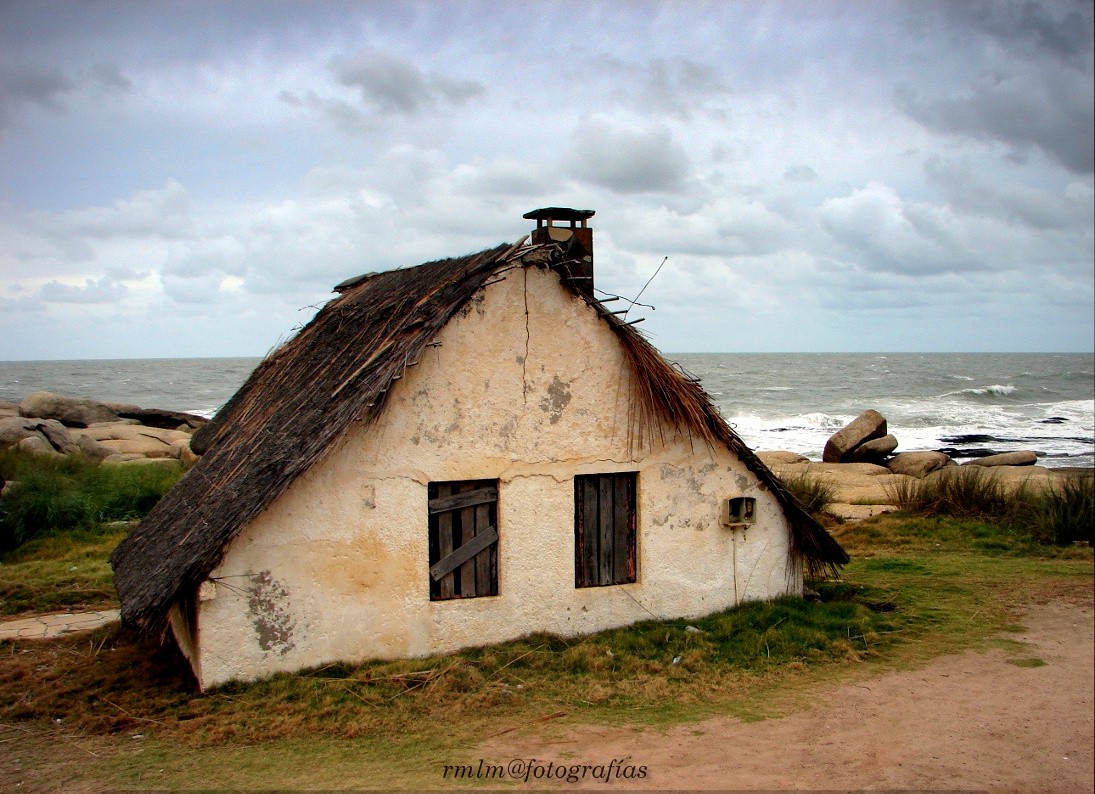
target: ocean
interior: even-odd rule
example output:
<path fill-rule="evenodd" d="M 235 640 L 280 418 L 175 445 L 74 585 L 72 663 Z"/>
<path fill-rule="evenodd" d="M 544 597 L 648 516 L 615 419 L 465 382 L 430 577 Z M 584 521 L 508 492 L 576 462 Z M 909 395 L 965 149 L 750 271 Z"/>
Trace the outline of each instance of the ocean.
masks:
<path fill-rule="evenodd" d="M 668 358 L 699 379 L 725 418 L 754 450 L 789 450 L 819 461 L 826 439 L 868 407 L 882 413 L 899 442 L 898 451 L 943 449 L 958 459 L 1020 449 L 1037 451 L 1040 465 L 1056 468 L 1095 466 L 1095 356 L 1090 354 L 667 354 Z M 17 362 L 0 362 L 0 399 L 16 402 L 32 391 L 40 390 L 212 415 L 237 389 L 260 360 L 256 358 L 207 358 Z"/>

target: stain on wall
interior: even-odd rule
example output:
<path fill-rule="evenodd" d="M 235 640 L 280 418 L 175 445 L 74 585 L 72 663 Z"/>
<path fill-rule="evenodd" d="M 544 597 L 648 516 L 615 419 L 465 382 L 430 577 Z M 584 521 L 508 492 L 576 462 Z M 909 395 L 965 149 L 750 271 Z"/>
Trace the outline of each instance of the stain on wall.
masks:
<path fill-rule="evenodd" d="M 549 419 L 550 424 L 557 424 L 566 406 L 570 403 L 572 395 L 568 383 L 563 382 L 558 376 L 554 376 L 553 380 L 547 390 L 547 395 L 539 401 L 541 410 L 550 414 Z"/>
<path fill-rule="evenodd" d="M 252 622 L 261 648 L 267 652 L 274 652 L 284 655 L 296 645 L 293 639 L 294 629 L 294 621 L 287 607 L 289 592 L 273 578 L 270 571 L 262 571 L 250 577 L 251 584 L 248 589 L 248 602 L 252 617 Z"/>

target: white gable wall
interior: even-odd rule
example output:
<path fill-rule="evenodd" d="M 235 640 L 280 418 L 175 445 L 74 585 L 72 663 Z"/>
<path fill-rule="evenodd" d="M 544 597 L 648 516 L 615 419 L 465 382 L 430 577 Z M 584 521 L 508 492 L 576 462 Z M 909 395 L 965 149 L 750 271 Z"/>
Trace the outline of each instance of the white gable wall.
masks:
<path fill-rule="evenodd" d="M 667 434 L 667 445 L 628 453 L 627 424 L 631 375 L 616 336 L 594 311 L 562 287 L 554 273 L 529 269 L 506 272 L 504 281 L 490 285 L 455 318 L 394 387 L 379 422 L 353 428 L 343 442 L 242 531 L 210 578 L 217 582 L 215 596 L 198 604 L 198 672 L 203 687 L 341 660 L 418 656 L 511 639 L 537 630 L 575 636 L 652 617 L 699 616 L 750 600 L 802 592 L 801 568 L 791 560 L 789 527 L 776 500 L 731 452 Z M 498 479 L 499 595 L 431 603 L 428 584 L 427 484 L 431 481 Z M 638 471 L 638 582 L 626 586 L 574 588 L 574 475 Z M 757 522 L 745 532 L 719 525 L 719 500 L 749 495 L 757 499 Z"/>

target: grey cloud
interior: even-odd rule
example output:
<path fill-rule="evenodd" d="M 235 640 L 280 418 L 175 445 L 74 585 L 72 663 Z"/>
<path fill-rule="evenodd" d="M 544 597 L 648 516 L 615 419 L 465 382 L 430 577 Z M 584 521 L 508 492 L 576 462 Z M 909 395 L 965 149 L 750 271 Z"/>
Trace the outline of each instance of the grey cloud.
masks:
<path fill-rule="evenodd" d="M 698 63 L 686 57 L 656 58 L 640 63 L 628 62 L 608 53 L 597 53 L 570 65 L 570 79 L 581 83 L 586 91 L 597 81 L 606 86 L 614 100 L 631 106 L 642 112 L 669 116 L 684 121 L 690 121 L 696 112 L 710 106 L 712 100 L 729 93 L 730 89 L 713 67 Z"/>
<path fill-rule="evenodd" d="M 691 173 L 691 163 L 683 147 L 674 139 L 668 128 L 659 125 L 640 129 L 616 127 L 602 120 L 593 119 L 582 123 L 575 129 L 567 157 L 571 173 L 577 178 L 597 184 L 619 193 L 670 192 L 682 190 Z"/>
<path fill-rule="evenodd" d="M 980 139 L 996 140 L 1020 149 L 1036 146 L 1072 172 L 1090 174 L 1095 168 L 1095 96 L 1090 73 L 1083 75 L 1068 72 L 1048 70 L 1042 73 L 1030 72 L 1008 78 L 981 78 L 966 94 L 928 98 L 905 86 L 897 91 L 897 104 L 907 115 L 930 129 Z"/>
<path fill-rule="evenodd" d="M 66 303 L 89 304 L 115 303 L 124 299 L 129 292 L 125 286 L 109 276 L 105 276 L 97 280 L 87 279 L 84 287 L 78 287 L 55 281 L 50 281 L 40 287 L 37 292 L 37 296 L 41 301 L 49 303 Z"/>
<path fill-rule="evenodd" d="M 686 121 L 691 119 L 694 111 L 711 98 L 728 93 L 729 88 L 719 77 L 716 71 L 709 66 L 697 64 L 685 58 L 655 59 L 646 65 L 644 84 L 640 92 L 640 98 L 647 108 L 665 113 Z"/>
<path fill-rule="evenodd" d="M 411 61 L 374 50 L 365 50 L 349 60 L 336 63 L 332 68 L 339 83 L 359 90 L 363 102 L 383 113 L 396 113 L 410 116 L 434 109 L 441 101 L 453 105 L 461 105 L 484 92 L 484 86 L 475 80 L 456 79 L 433 73 L 426 73 Z"/>
<path fill-rule="evenodd" d="M 0 128 L 7 126 L 12 113 L 19 105 L 32 104 L 55 111 L 62 109 L 60 97 L 74 88 L 72 82 L 59 71 L 53 68 L 46 68 L 0 62 Z"/>
<path fill-rule="evenodd" d="M 110 207 L 92 207 L 70 211 L 59 215 L 39 215 L 36 224 L 40 231 L 56 241 L 60 239 L 70 240 L 81 237 L 89 239 L 107 239 L 121 237 L 158 237 L 166 239 L 178 239 L 186 237 L 192 230 L 189 194 L 183 186 L 172 180 L 160 189 L 138 191 L 129 198 L 116 200 Z"/>
<path fill-rule="evenodd" d="M 102 87 L 108 90 L 126 92 L 132 90 L 134 84 L 120 69 L 116 64 L 108 63 L 98 63 L 90 69 L 91 78 Z"/>
<path fill-rule="evenodd" d="M 809 183 L 818 181 L 819 177 L 815 170 L 808 165 L 802 164 L 789 167 L 785 170 L 783 177 L 784 181 L 799 183 Z"/>
<path fill-rule="evenodd" d="M 1022 184 L 1000 185 L 991 183 L 977 171 L 969 167 L 944 161 L 939 158 L 930 158 L 925 165 L 925 172 L 931 184 L 935 185 L 953 207 L 962 211 L 980 213 L 1012 223 L 1018 223 L 1038 229 L 1074 229 L 1078 231 L 1090 229 L 1095 219 L 1095 208 L 1090 187 L 1076 185 L 1060 194 Z"/>
<path fill-rule="evenodd" d="M 984 269 L 988 266 L 977 254 L 971 254 L 956 236 L 956 229 L 936 207 L 903 203 L 890 187 L 872 185 L 849 196 L 827 200 L 818 209 L 818 218 L 825 231 L 846 248 L 851 261 L 869 270 L 920 276 L 938 273 Z"/>
<path fill-rule="evenodd" d="M 991 0 L 991 2 L 951 2 L 942 4 L 938 7 L 956 21 L 993 36 L 1011 49 L 1023 47 L 1036 52 L 1047 53 L 1067 63 L 1078 64 L 1084 55 L 1092 51 L 1092 4 L 1087 0 L 1074 0 L 1070 2 L 1032 2 L 1028 0 Z"/>

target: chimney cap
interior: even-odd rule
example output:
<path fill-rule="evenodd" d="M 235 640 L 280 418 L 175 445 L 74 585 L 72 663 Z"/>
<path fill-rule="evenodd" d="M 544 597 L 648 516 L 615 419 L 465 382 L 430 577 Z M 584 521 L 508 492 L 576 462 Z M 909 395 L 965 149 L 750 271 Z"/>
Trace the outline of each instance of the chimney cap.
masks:
<path fill-rule="evenodd" d="M 524 214 L 523 219 L 534 220 L 584 221 L 596 214 L 594 210 L 582 210 L 570 208 L 554 207 L 549 207 L 533 210 Z"/>

